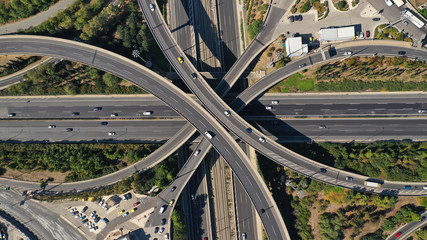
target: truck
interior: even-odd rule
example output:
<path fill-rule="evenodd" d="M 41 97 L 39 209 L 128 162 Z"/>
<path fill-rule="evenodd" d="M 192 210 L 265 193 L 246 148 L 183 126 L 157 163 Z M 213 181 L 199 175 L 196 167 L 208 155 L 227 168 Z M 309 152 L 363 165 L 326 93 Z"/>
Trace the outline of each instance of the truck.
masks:
<path fill-rule="evenodd" d="M 376 182 L 369 181 L 365 181 L 364 184 L 366 186 L 380 188 L 381 186 L 381 184 Z"/>
<path fill-rule="evenodd" d="M 419 28 L 421 28 L 426 24 L 423 21 L 418 18 L 407 8 L 406 8 L 404 9 L 403 9 L 401 13 L 402 13 L 404 17 L 411 21 L 413 24 Z"/>
<path fill-rule="evenodd" d="M 404 1 L 402 0 L 393 0 L 393 1 L 396 5 L 398 7 L 402 6 L 404 3 Z"/>

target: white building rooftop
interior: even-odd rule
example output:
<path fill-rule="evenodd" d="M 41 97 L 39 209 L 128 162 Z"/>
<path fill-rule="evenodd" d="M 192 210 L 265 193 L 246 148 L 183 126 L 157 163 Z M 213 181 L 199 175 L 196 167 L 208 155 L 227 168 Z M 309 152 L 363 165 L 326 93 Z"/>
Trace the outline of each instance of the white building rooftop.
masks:
<path fill-rule="evenodd" d="M 287 38 L 285 42 L 286 48 L 286 52 L 288 57 L 300 56 L 304 54 L 308 53 L 308 48 L 307 44 L 302 44 L 302 37 L 290 37 L 292 38 Z"/>
<path fill-rule="evenodd" d="M 351 27 L 333 28 L 321 29 L 319 32 L 319 38 L 321 42 L 324 41 L 332 41 L 345 40 L 352 39 L 355 35 L 355 31 L 354 26 L 349 26 Z"/>

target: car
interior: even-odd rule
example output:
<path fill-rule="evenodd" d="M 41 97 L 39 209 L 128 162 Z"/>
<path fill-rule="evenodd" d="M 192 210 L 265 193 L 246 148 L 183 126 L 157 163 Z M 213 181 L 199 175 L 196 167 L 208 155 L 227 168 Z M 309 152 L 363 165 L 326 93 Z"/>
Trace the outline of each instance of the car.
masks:
<path fill-rule="evenodd" d="M 132 198 L 132 194 L 130 192 L 126 194 L 125 194 L 127 198 L 127 199 L 131 199 Z"/>
<path fill-rule="evenodd" d="M 75 213 L 79 213 L 73 217 L 77 218 L 81 218 L 83 215 L 84 214 L 80 213 L 77 212 L 79 211 L 75 212 Z"/>
<path fill-rule="evenodd" d="M 245 232 L 242 233 L 242 238 L 243 240 L 247 239 L 247 236 Z"/>
<path fill-rule="evenodd" d="M 104 218 L 101 220 L 107 224 L 109 223 L 109 220 L 106 218 Z"/>
<path fill-rule="evenodd" d="M 326 125 L 319 125 L 320 130 L 321 129 L 325 129 L 326 127 Z"/>
<path fill-rule="evenodd" d="M 296 33 L 292 34 L 292 37 L 298 37 L 299 35 L 299 33 Z"/>
<path fill-rule="evenodd" d="M 154 232 L 155 234 L 159 232 L 159 227 L 155 227 Z"/>
<path fill-rule="evenodd" d="M 178 61 L 181 63 L 183 63 L 184 62 L 182 58 L 180 57 L 178 57 Z"/>
<path fill-rule="evenodd" d="M 52 129 L 56 128 L 56 125 L 49 125 L 48 128 L 52 128 Z"/>
<path fill-rule="evenodd" d="M 118 214 L 119 215 L 123 214 L 125 211 L 125 209 L 121 210 Z"/>
<path fill-rule="evenodd" d="M 147 116 L 152 115 L 153 111 L 145 111 L 144 110 L 143 115 Z"/>
<path fill-rule="evenodd" d="M 161 225 L 164 226 L 166 223 L 166 218 L 163 218 L 161 221 Z"/>
<path fill-rule="evenodd" d="M 84 216 L 80 217 L 80 220 L 86 219 L 87 221 L 86 216 L 87 215 L 82 215 Z"/>
<path fill-rule="evenodd" d="M 299 65 L 299 68 L 302 68 L 306 66 L 305 62 L 304 64 Z"/>
<path fill-rule="evenodd" d="M 8 117 L 12 117 L 16 116 L 16 113 L 8 113 Z"/>
<path fill-rule="evenodd" d="M 213 137 L 211 133 L 212 132 L 206 131 L 204 132 L 206 133 L 204 133 L 208 139 L 212 139 Z"/>
<path fill-rule="evenodd" d="M 119 115 L 117 113 L 113 113 L 109 116 L 113 117 L 117 117 Z"/>
<path fill-rule="evenodd" d="M 89 221 L 88 219 L 84 219 L 82 222 L 82 224 L 83 224 Z"/>
<path fill-rule="evenodd" d="M 88 208 L 86 205 L 82 210 L 82 213 L 86 212 Z"/>
<path fill-rule="evenodd" d="M 390 0 L 385 0 L 386 5 L 390 7 L 391 6 L 393 5 L 393 2 Z"/>
<path fill-rule="evenodd" d="M 76 215 L 78 212 L 76 211 L 77 212 L 72 212 L 71 215 L 72 216 Z"/>
<path fill-rule="evenodd" d="M 199 148 L 194 154 L 194 156 L 198 156 L 201 151 Z"/>
<path fill-rule="evenodd" d="M 273 100 L 271 103 L 276 105 L 280 103 L 279 102 L 278 100 Z"/>
<path fill-rule="evenodd" d="M 113 136 L 117 134 L 114 132 L 109 132 L 108 134 L 109 136 Z"/>
<path fill-rule="evenodd" d="M 94 219 L 94 222 L 97 223 L 99 222 L 100 218 L 101 217 L 98 217 Z"/>
<path fill-rule="evenodd" d="M 261 209 L 261 213 L 265 213 L 265 209 Z"/>
<path fill-rule="evenodd" d="M 295 17 L 294 16 L 290 16 L 289 18 L 290 22 L 294 22 L 295 21 Z"/>
<path fill-rule="evenodd" d="M 259 140 L 260 142 L 265 143 L 266 140 L 264 139 L 266 138 L 260 137 Z"/>
<path fill-rule="evenodd" d="M 176 186 L 175 186 L 171 188 L 170 192 L 174 192 L 176 190 Z"/>
<path fill-rule="evenodd" d="M 81 114 L 78 112 L 74 112 L 73 111 L 72 116 L 79 116 Z"/>
<path fill-rule="evenodd" d="M 427 185 L 426 185 L 422 187 L 424 188 L 423 189 L 427 190 L 425 189 L 427 189 Z"/>
<path fill-rule="evenodd" d="M 405 19 L 404 21 L 401 22 L 406 26 L 409 24 Z"/>
<path fill-rule="evenodd" d="M 165 236 L 165 240 L 169 240 L 169 233 L 167 233 L 163 236 Z"/>
<path fill-rule="evenodd" d="M 427 109 L 421 109 L 417 111 L 419 112 L 417 113 L 427 113 Z"/>
<path fill-rule="evenodd" d="M 129 212 L 131 213 L 135 212 L 137 209 L 138 208 L 134 208 Z"/>
<path fill-rule="evenodd" d="M 96 213 L 96 211 L 93 211 L 91 214 L 91 216 L 95 215 Z"/>
<path fill-rule="evenodd" d="M 206 237 L 204 237 L 203 240 L 208 240 L 208 238 Z"/>
<path fill-rule="evenodd" d="M 102 107 L 95 107 L 94 106 L 93 111 L 101 111 L 102 109 Z"/>
<path fill-rule="evenodd" d="M 347 176 L 346 179 L 348 181 L 353 181 L 353 177 Z"/>
<path fill-rule="evenodd" d="M 303 19 L 302 15 L 297 15 L 296 18 L 297 21 L 302 21 Z"/>
<path fill-rule="evenodd" d="M 103 205 L 105 201 L 102 199 L 101 199 L 98 204 L 101 206 Z M 96 213 L 95 210 L 94 212 Z"/>
<path fill-rule="evenodd" d="M 273 108 L 270 106 L 266 106 L 265 109 L 267 110 L 271 110 Z"/>
<path fill-rule="evenodd" d="M 228 117 L 231 115 L 231 114 L 229 110 L 227 110 L 223 113 Z"/>
<path fill-rule="evenodd" d="M 194 200 L 195 200 L 195 195 L 193 194 L 191 194 L 191 199 Z"/>
<path fill-rule="evenodd" d="M 149 6 L 151 11 L 154 12 L 155 10 L 155 5 L 154 4 L 150 4 Z"/>
<path fill-rule="evenodd" d="M 193 80 L 196 80 L 198 77 L 196 73 L 192 73 L 192 76 Z"/>
<path fill-rule="evenodd" d="M 313 41 L 313 37 L 310 36 L 309 39 L 309 43 L 312 43 Z"/>
<path fill-rule="evenodd" d="M 123 200 L 126 201 L 128 200 L 127 194 L 124 194 L 122 197 Z"/>
<path fill-rule="evenodd" d="M 350 50 L 349 52 L 345 52 L 344 55 L 352 55 L 352 52 Z"/>
<path fill-rule="evenodd" d="M 89 226 L 90 222 L 87 222 L 83 225 L 85 226 Z"/>
<path fill-rule="evenodd" d="M 382 19 L 378 18 L 374 18 L 371 20 L 376 21 L 380 21 Z"/>
<path fill-rule="evenodd" d="M 359 38 L 364 38 L 364 34 L 362 30 L 359 35 Z"/>
<path fill-rule="evenodd" d="M 248 133 L 252 133 L 252 129 L 251 128 L 247 128 L 246 131 Z"/>
<path fill-rule="evenodd" d="M 122 216 L 124 217 L 128 215 L 129 213 L 130 212 L 125 212 Z"/>
<path fill-rule="evenodd" d="M 397 238 L 401 236 L 402 232 L 399 232 L 395 234 L 396 239 Z"/>
<path fill-rule="evenodd" d="M 72 132 L 73 130 L 73 128 L 66 128 L 67 133 L 68 132 Z"/>
<path fill-rule="evenodd" d="M 109 124 L 107 123 L 109 122 L 101 122 L 101 125 L 105 125 L 104 126 Z"/>
<path fill-rule="evenodd" d="M 165 229 L 166 228 L 162 227 L 159 232 L 159 233 L 163 233 Z"/>
<path fill-rule="evenodd" d="M 324 168 L 322 168 L 319 170 L 323 173 L 326 173 L 328 171 Z"/>
<path fill-rule="evenodd" d="M 370 31 L 368 29 L 366 32 L 366 37 L 368 37 L 369 39 L 370 35 Z"/>
<path fill-rule="evenodd" d="M 410 186 L 407 186 L 403 187 L 407 190 L 409 190 L 413 188 Z"/>
<path fill-rule="evenodd" d="M 133 205 L 133 207 L 135 207 L 139 205 L 141 203 L 139 202 L 135 202 Z"/>
<path fill-rule="evenodd" d="M 407 53 L 404 51 L 399 51 L 398 54 L 401 55 L 405 55 Z"/>
<path fill-rule="evenodd" d="M 169 206 L 172 206 L 174 204 L 175 200 L 173 199 L 169 202 Z"/>

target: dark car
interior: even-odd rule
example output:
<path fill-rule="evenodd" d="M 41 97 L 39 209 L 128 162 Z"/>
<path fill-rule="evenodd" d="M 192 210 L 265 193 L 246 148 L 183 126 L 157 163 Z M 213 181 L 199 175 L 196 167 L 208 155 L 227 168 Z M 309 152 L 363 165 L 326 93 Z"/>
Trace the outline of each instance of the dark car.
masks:
<path fill-rule="evenodd" d="M 82 213 L 87 212 L 85 211 L 89 208 L 86 206 L 82 209 Z"/>
<path fill-rule="evenodd" d="M 404 51 L 399 51 L 398 54 L 401 55 L 405 55 L 407 53 Z"/>
<path fill-rule="evenodd" d="M 101 125 L 108 125 L 108 122 L 101 122 Z"/>
<path fill-rule="evenodd" d="M 79 116 L 80 113 L 78 112 L 74 112 L 73 111 L 72 116 Z"/>
<path fill-rule="evenodd" d="M 294 16 L 290 16 L 290 18 L 289 16 L 290 22 L 294 22 L 295 21 L 295 17 Z"/>
<path fill-rule="evenodd" d="M 66 131 L 68 132 L 72 132 L 73 130 L 73 128 L 67 128 Z"/>
<path fill-rule="evenodd" d="M 405 189 L 409 190 L 413 187 L 410 186 L 405 186 Z"/>
<path fill-rule="evenodd" d="M 298 21 L 302 21 L 303 19 L 302 15 L 298 15 L 297 17 L 296 15 L 296 20 Z"/>
<path fill-rule="evenodd" d="M 170 192 L 174 192 L 176 188 L 176 186 L 175 186 L 171 188 Z"/>
<path fill-rule="evenodd" d="M 374 18 L 371 20 L 376 21 L 380 21 L 380 18 Z"/>
<path fill-rule="evenodd" d="M 370 37 L 370 31 L 368 29 L 366 32 L 366 37 Z"/>
<path fill-rule="evenodd" d="M 161 221 L 161 224 L 162 226 L 166 224 L 166 219 L 164 217 Z"/>
<path fill-rule="evenodd" d="M 299 65 L 299 68 L 302 68 L 306 66 L 305 62 L 304 64 Z"/>
<path fill-rule="evenodd" d="M 8 113 L 8 117 L 12 117 L 16 116 L 16 113 Z"/>
<path fill-rule="evenodd" d="M 102 107 L 95 107 L 94 106 L 93 111 L 98 111 L 102 110 Z"/>
<path fill-rule="evenodd" d="M 159 227 L 155 227 L 154 233 L 158 233 L 159 229 Z"/>
<path fill-rule="evenodd" d="M 197 79 L 197 74 L 196 73 L 192 73 L 192 77 L 194 81 L 195 80 Z"/>
<path fill-rule="evenodd" d="M 251 128 L 247 128 L 246 130 L 248 133 L 252 133 L 252 129 Z"/>
<path fill-rule="evenodd" d="M 320 169 L 322 173 L 326 173 L 328 171 L 324 168 L 322 168 Z"/>
<path fill-rule="evenodd" d="M 298 37 L 299 35 L 299 33 L 296 33 L 292 34 L 292 37 Z"/>

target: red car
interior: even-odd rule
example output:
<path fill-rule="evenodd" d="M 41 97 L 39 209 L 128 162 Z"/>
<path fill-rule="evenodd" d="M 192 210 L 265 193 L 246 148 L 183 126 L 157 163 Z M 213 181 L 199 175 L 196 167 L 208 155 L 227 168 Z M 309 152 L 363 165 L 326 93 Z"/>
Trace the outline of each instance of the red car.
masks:
<path fill-rule="evenodd" d="M 138 206 L 140 203 L 141 202 L 137 202 L 133 204 L 134 207 Z"/>
<path fill-rule="evenodd" d="M 370 30 L 366 31 L 366 37 L 370 37 L 370 31 L 368 31 Z"/>
<path fill-rule="evenodd" d="M 396 238 L 400 237 L 402 233 L 400 232 L 398 232 L 395 236 Z"/>

